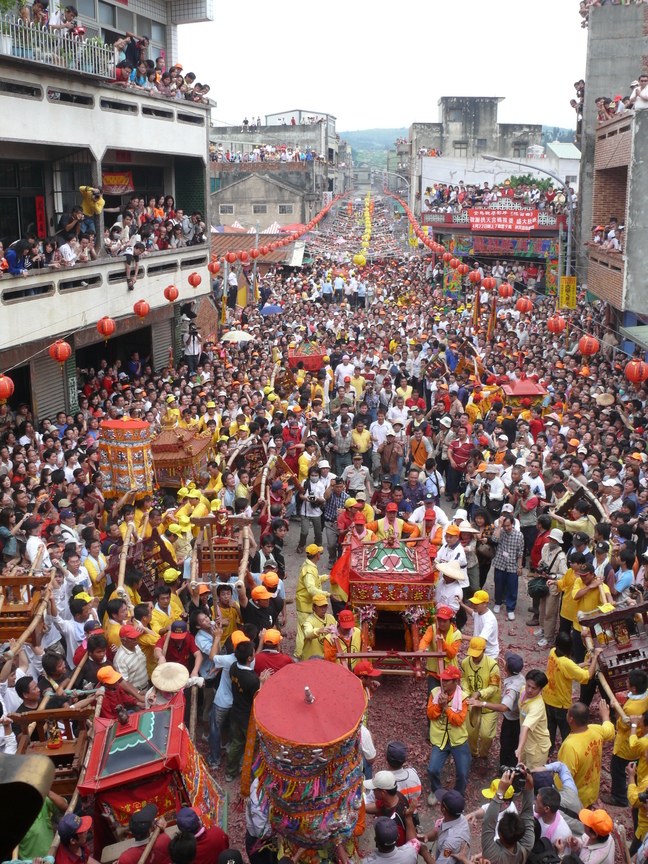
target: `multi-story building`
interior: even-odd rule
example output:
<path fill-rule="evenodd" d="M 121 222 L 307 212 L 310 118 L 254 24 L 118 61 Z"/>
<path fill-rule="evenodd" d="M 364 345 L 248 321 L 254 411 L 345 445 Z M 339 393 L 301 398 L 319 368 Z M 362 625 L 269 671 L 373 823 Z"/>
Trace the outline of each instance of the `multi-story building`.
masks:
<path fill-rule="evenodd" d="M 456 183 L 461 178 L 467 183 L 488 179 L 487 174 L 493 171 L 480 157 L 484 153 L 510 158 L 525 159 L 529 148 L 541 144 L 542 126 L 537 124 L 505 124 L 497 122 L 498 104 L 503 101 L 501 97 L 442 97 L 439 101 L 439 123 L 414 123 L 410 126 L 407 144 L 397 144 L 397 153 L 402 163 L 409 165 L 410 188 L 410 205 L 416 213 L 420 213 L 421 198 L 425 187 L 430 182 Z"/>
<path fill-rule="evenodd" d="M 111 84 L 115 75 L 113 50 L 96 43 L 62 38 L 35 28 L 21 28 L 20 43 L 8 44 L 5 32 L 0 43 L 0 113 L 5 119 L 0 129 L 0 239 L 5 246 L 32 232 L 42 239 L 56 234 L 60 216 L 82 200 L 78 187 L 88 184 L 103 186 L 107 209 L 95 220 L 99 245 L 105 231 L 131 196 L 172 195 L 185 212 L 200 210 L 209 227 L 208 160 L 209 105 L 150 96 Z M 76 408 L 76 369 L 96 366 L 102 358 L 127 360 L 135 349 L 158 369 L 167 364 L 170 350 L 177 351 L 180 302 L 203 298 L 198 304 L 209 321 L 217 316 L 210 314 L 209 242 L 200 245 L 154 253 L 142 260 L 134 291 L 127 290 L 124 258 L 101 254 L 92 264 L 30 270 L 27 279 L 5 273 L 0 280 L 0 370 L 9 373 L 15 384 L 14 402 L 30 402 L 40 419 L 56 410 Z M 208 13 L 200 2 L 165 3 L 142 0 L 127 7 L 163 17 L 167 23 L 166 44 L 173 59 L 170 35 L 182 15 Z M 62 371 L 49 355 L 48 347 L 57 339 L 66 339 L 73 353 Z M 104 315 L 116 320 L 116 334 L 106 343 L 95 326 Z M 132 309 L 138 299 L 150 304 L 150 314 L 141 322 Z M 164 289 L 173 283 L 180 293 L 175 307 L 164 298 Z M 191 287 L 187 277 L 195 271 L 203 280 L 198 288 Z M 96 15 L 107 17 L 104 7 L 113 5 L 97 0 Z"/>
<path fill-rule="evenodd" d="M 308 222 L 322 206 L 325 193 L 340 194 L 348 189 L 351 178 L 351 150 L 335 131 L 336 117 L 302 109 L 266 115 L 264 124 L 257 123 L 253 117 L 244 125 L 211 128 L 211 187 L 214 225 L 228 225 L 235 221 L 247 227 L 254 227 L 258 220 L 261 231 L 277 221 L 281 226 Z"/>
<path fill-rule="evenodd" d="M 648 7 L 644 5 L 607 5 L 590 9 L 582 138 L 582 151 L 579 199 L 579 220 L 580 238 L 578 262 L 579 274 L 585 287 L 608 304 L 608 321 L 620 329 L 627 350 L 633 351 L 633 342 L 648 350 L 648 320 L 645 283 L 645 241 L 648 219 L 645 202 L 648 191 L 648 118 L 645 111 L 627 112 L 603 123 L 597 123 L 597 97 L 631 93 L 630 83 L 648 70 Z M 622 227 L 620 252 L 605 250 L 593 242 L 593 229 L 598 226 L 609 226 L 611 217 L 616 217 Z"/>

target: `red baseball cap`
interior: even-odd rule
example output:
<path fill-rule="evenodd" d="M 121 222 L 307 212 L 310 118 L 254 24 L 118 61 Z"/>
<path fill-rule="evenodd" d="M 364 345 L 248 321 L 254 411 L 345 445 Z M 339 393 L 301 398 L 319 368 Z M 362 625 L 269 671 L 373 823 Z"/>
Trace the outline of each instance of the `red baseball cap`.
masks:
<path fill-rule="evenodd" d="M 445 668 L 443 672 L 439 676 L 441 680 L 459 680 L 461 676 L 461 672 L 458 668 L 453 666 L 450 666 Z"/>
<path fill-rule="evenodd" d="M 120 639 L 123 638 L 137 639 L 141 634 L 139 630 L 130 624 L 126 624 L 120 627 L 119 634 Z"/>
<path fill-rule="evenodd" d="M 367 660 L 361 660 L 356 665 L 353 673 L 357 676 L 379 677 L 382 673 L 380 670 L 374 668 L 373 664 Z"/>
<path fill-rule="evenodd" d="M 443 619 L 450 620 L 454 617 L 455 613 L 451 607 L 445 606 L 439 606 L 436 610 L 436 617 Z"/>
<path fill-rule="evenodd" d="M 355 626 L 355 617 L 352 611 L 347 609 L 343 609 L 338 616 L 338 623 L 345 628 Z"/>
<path fill-rule="evenodd" d="M 391 502 L 387 504 L 386 508 L 386 512 L 398 512 L 398 506 L 395 502 Z"/>

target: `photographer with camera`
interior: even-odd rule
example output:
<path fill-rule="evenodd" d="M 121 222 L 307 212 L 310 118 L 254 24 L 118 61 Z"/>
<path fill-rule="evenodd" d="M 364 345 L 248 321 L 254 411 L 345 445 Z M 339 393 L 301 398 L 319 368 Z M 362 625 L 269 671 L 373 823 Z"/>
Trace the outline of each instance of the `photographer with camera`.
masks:
<path fill-rule="evenodd" d="M 485 813 L 482 826 L 481 840 L 483 857 L 493 864 L 523 864 L 534 845 L 535 840 L 533 804 L 533 776 L 522 763 L 514 769 L 505 770 L 499 783 L 496 792 Z M 501 806 L 511 785 L 514 791 L 522 792 L 521 809 L 520 814 L 506 812 L 498 822 Z M 498 839 L 494 840 L 496 827 L 499 835 Z"/>
<path fill-rule="evenodd" d="M 182 338 L 183 344 L 183 354 L 188 367 L 189 373 L 193 373 L 197 371 L 198 362 L 202 352 L 202 337 L 199 332 L 199 328 L 192 322 L 191 322 L 187 333 L 183 334 Z"/>
<path fill-rule="evenodd" d="M 320 478 L 320 469 L 316 464 L 309 468 L 308 478 L 303 485 L 303 491 L 298 491 L 298 498 L 301 503 L 301 528 L 297 551 L 303 550 L 307 542 L 311 525 L 314 532 L 314 542 L 319 547 L 322 542 L 322 513 L 326 505 L 325 493 L 326 489 L 324 483 Z"/>

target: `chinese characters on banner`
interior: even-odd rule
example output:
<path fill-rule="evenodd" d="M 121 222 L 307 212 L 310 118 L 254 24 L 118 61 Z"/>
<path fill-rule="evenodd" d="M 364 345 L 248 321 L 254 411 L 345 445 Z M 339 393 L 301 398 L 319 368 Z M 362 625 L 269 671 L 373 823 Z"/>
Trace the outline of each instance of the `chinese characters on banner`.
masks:
<path fill-rule="evenodd" d="M 561 277 L 560 282 L 559 307 L 560 308 L 576 309 L 577 287 L 577 277 Z"/>
<path fill-rule="evenodd" d="M 502 210 L 468 209 L 471 230 L 488 231 L 494 230 L 515 231 L 530 231 L 538 228 L 538 210 Z"/>
<path fill-rule="evenodd" d="M 47 237 L 47 225 L 44 196 L 35 196 L 36 221 L 37 235 L 39 238 L 43 238 Z"/>
<path fill-rule="evenodd" d="M 104 194 L 113 195 L 121 195 L 134 191 L 132 176 L 132 172 L 103 172 L 102 177 L 102 189 Z"/>

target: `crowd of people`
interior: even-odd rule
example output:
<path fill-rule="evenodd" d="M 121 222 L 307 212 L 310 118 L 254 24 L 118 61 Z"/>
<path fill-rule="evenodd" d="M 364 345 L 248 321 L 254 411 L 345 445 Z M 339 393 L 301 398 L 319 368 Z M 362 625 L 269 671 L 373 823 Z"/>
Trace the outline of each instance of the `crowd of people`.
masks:
<path fill-rule="evenodd" d="M 648 74 L 642 71 L 638 78 L 629 83 L 630 91 L 629 95 L 618 94 L 611 98 L 605 96 L 597 97 L 596 102 L 598 123 L 603 123 L 627 112 L 644 110 L 648 108 Z"/>
<path fill-rule="evenodd" d="M 535 297 L 531 311 L 467 283 L 455 293 L 434 282 L 430 259 L 405 256 L 374 261 L 358 273 L 317 256 L 301 269 L 269 268 L 263 276 L 261 302 L 229 313 L 229 326 L 252 335 L 251 341 L 204 344 L 194 326 L 184 336 L 185 355 L 173 366 L 155 370 L 147 357 L 79 371 L 79 411 L 35 420 L 28 405 L 0 406 L 0 535 L 4 573 L 27 572 L 34 562 L 53 575 L 44 630 L 0 667 L 2 715 L 33 711 L 48 690 L 57 705 L 71 702 L 65 684 L 87 649 L 80 686 L 107 688 L 101 716 L 116 718 L 119 704 L 134 712 L 169 696 L 159 677 L 169 662 L 183 667 L 181 682 L 202 686 L 201 720 L 211 773 L 231 784 L 239 776 L 255 694 L 270 674 L 293 662 L 339 662 L 338 654 L 360 651 L 360 623 L 339 581 L 323 573 L 322 554 L 334 569 L 346 544 L 426 537 L 435 580 L 435 618 L 422 635 L 421 649 L 444 655 L 426 660 L 427 698 L 417 726 L 428 742 L 426 762 L 407 758 L 414 742 L 399 739 L 398 706 L 392 706 L 392 738 L 377 755 L 374 706 L 390 696 L 377 668 L 364 658 L 349 661 L 370 698 L 361 736 L 365 768 L 364 814 L 374 817 L 372 862 L 473 861 L 480 834 L 482 857 L 495 864 L 615 864 L 612 807 L 633 826 L 630 853 L 646 861 L 648 674 L 639 668 L 627 676 L 626 722 L 597 694 L 595 672 L 602 645 L 587 653 L 587 617 L 605 600 L 633 616 L 633 606 L 642 602 L 648 556 L 648 422 L 645 387 L 625 378 L 628 358 L 605 323 L 605 308 L 581 295 L 562 333 L 546 329 L 556 298 Z M 211 436 L 208 468 L 180 490 L 134 500 L 105 498 L 97 448 L 100 420 L 121 418 L 146 419 L 155 429 L 187 429 Z M 215 588 L 192 581 L 189 562 L 197 531 L 192 520 L 221 509 L 253 519 L 234 536 L 251 550 L 246 578 L 218 578 Z M 277 860 L 268 825 L 268 798 L 254 794 L 247 799 L 245 846 L 250 864 Z M 146 580 L 138 568 L 126 571 L 124 595 L 116 591 L 114 563 L 131 524 L 154 579 L 153 597 L 143 602 Z M 259 457 L 281 456 L 295 480 L 272 479 L 268 499 L 258 499 L 253 482 Z M 66 815 L 60 835 L 65 856 L 88 861 L 83 819 L 72 825 Z M 325 351 L 319 370 L 287 369 L 287 351 L 305 345 Z M 509 628 L 528 601 L 530 618 L 523 651 L 511 650 Z M 484 804 L 468 814 L 469 780 L 481 783 L 495 760 L 499 776 L 483 790 Z M 527 380 L 540 386 L 539 397 L 511 404 L 501 387 Z M 0 752 L 15 752 L 15 718 L 0 723 Z M 585 356 L 578 345 L 584 326 L 601 341 L 599 353 Z M 45 831 L 19 858 L 45 855 L 53 830 Z M 386 227 L 390 210 L 378 200 L 373 211 L 374 231 Z M 360 242 L 365 222 L 355 212 L 348 239 Z M 161 861 L 190 864 L 196 852 L 183 859 L 170 848 Z M 261 315 L 266 303 L 280 304 L 281 314 Z M 332 854 L 345 863 L 350 853 L 340 846 Z M 355 304 L 348 299 L 351 280 L 357 284 Z M 486 294 L 477 315 L 475 291 Z M 451 756 L 455 782 L 444 766 Z"/>
<path fill-rule="evenodd" d="M 568 208 L 566 195 L 562 189 L 557 189 L 551 184 L 539 182 L 513 184 L 507 179 L 503 184 L 490 187 L 487 181 L 482 184 L 465 184 L 463 180 L 456 184 L 437 183 L 425 188 L 422 196 L 423 212 L 438 212 L 457 213 L 472 208 L 500 208 L 504 206 L 536 209 L 553 214 L 565 213 Z M 577 196 L 575 190 L 570 187 L 570 192 L 575 203 Z"/>
<path fill-rule="evenodd" d="M 591 8 L 599 6 L 610 5 L 644 5 L 648 0 L 580 0 L 579 9 L 579 13 L 582 19 L 581 27 L 586 28 L 589 26 L 589 16 Z"/>
<path fill-rule="evenodd" d="M 164 56 L 159 56 L 154 60 L 148 57 L 150 45 L 148 35 L 139 36 L 128 31 L 109 46 L 114 50 L 114 84 L 156 97 L 185 100 L 196 103 L 211 104 L 209 85 L 197 82 L 194 72 L 183 73 L 183 67 L 179 62 L 167 69 Z M 34 0 L 31 6 L 25 3 L 16 2 L 17 24 L 22 27 L 36 28 L 52 35 L 53 39 L 51 47 L 64 51 L 71 47 L 78 53 L 80 61 L 93 55 L 84 49 L 98 45 L 106 47 L 100 37 L 94 37 L 91 41 L 87 40 L 85 27 L 78 20 L 79 10 L 72 4 L 68 4 L 50 13 L 50 0 Z"/>
<path fill-rule="evenodd" d="M 623 253 L 625 246 L 625 236 L 624 232 L 625 226 L 620 224 L 617 216 L 611 216 L 606 225 L 598 225 L 593 227 L 592 232 L 592 239 L 584 244 L 612 253 Z"/>
<path fill-rule="evenodd" d="M 235 151 L 225 148 L 223 144 L 210 144 L 210 161 L 215 162 L 242 163 L 253 162 L 324 162 L 324 156 L 315 152 L 311 147 L 301 148 L 297 145 L 290 145 L 285 143 L 279 145 L 267 144 L 255 145 L 251 150 L 241 151 Z"/>
<path fill-rule="evenodd" d="M 107 209 L 101 187 L 81 186 L 79 190 L 83 201 L 60 216 L 56 235 L 50 238 L 40 239 L 32 232 L 8 246 L 7 251 L 0 242 L 0 276 L 26 277 L 45 268 L 57 269 L 95 262 L 100 256 L 121 257 L 125 260 L 127 288 L 133 290 L 137 278 L 140 259 L 158 251 L 202 244 L 207 239 L 205 222 L 199 210 L 187 215 L 181 207 L 176 207 L 173 195 L 146 198 L 138 195 L 133 196 L 122 206 Z M 112 224 L 104 230 L 103 244 L 97 243 L 96 219 L 102 212 L 114 214 Z"/>

